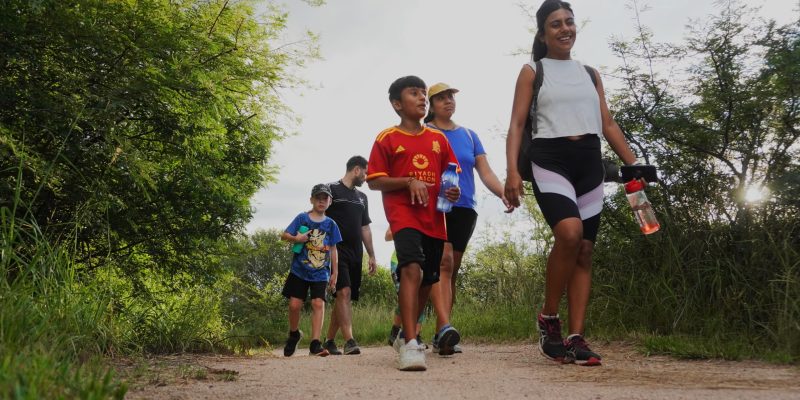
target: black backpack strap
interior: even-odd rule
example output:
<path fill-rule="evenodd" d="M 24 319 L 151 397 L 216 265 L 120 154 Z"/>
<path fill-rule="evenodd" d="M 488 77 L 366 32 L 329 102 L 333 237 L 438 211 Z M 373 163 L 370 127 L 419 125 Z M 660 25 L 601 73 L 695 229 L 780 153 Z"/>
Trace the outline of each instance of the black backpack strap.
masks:
<path fill-rule="evenodd" d="M 597 78 L 594 72 L 594 69 L 586 65 L 584 65 L 584 67 L 589 75 L 591 79 L 593 86 L 596 87 L 598 86 Z"/>
<path fill-rule="evenodd" d="M 538 98 L 539 93 L 541 88 L 543 84 L 543 78 L 544 72 L 543 68 L 543 64 L 540 60 L 535 62 L 536 69 L 535 72 L 535 76 L 533 86 L 533 97 L 529 113 L 529 117 L 531 125 L 531 136 L 535 135 L 538 131 L 537 120 Z"/>

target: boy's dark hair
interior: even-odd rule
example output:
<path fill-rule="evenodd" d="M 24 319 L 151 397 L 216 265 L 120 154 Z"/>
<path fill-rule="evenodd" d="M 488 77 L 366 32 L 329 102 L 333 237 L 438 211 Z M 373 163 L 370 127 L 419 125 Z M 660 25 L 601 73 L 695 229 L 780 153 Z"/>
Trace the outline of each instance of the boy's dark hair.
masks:
<path fill-rule="evenodd" d="M 357 166 L 362 167 L 360 168 L 366 169 L 368 164 L 367 160 L 363 157 L 359 155 L 357 155 L 352 157 L 347 161 L 346 168 L 347 172 L 351 171 Z"/>
<path fill-rule="evenodd" d="M 537 30 L 532 49 L 532 57 L 534 62 L 538 61 L 546 56 L 547 52 L 547 47 L 543 41 L 545 23 L 549 15 L 553 12 L 563 8 L 574 14 L 570 4 L 568 2 L 557 0 L 545 0 L 536 12 Z"/>
<path fill-rule="evenodd" d="M 420 78 L 416 76 L 411 75 L 399 78 L 392 83 L 389 88 L 389 101 L 400 100 L 402 90 L 409 87 L 427 89 L 425 82 Z"/>

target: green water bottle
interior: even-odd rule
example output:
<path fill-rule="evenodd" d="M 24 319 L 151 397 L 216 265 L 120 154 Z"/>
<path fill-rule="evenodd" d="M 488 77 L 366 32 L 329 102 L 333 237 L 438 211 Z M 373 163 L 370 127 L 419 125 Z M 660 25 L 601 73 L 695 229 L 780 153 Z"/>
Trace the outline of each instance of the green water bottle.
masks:
<path fill-rule="evenodd" d="M 299 254 L 302 250 L 304 243 L 302 242 L 296 242 L 298 243 L 294 243 L 292 247 L 292 251 Z M 298 232 L 298 233 L 302 234 L 308 232 L 309 228 L 306 226 L 300 226 Z"/>

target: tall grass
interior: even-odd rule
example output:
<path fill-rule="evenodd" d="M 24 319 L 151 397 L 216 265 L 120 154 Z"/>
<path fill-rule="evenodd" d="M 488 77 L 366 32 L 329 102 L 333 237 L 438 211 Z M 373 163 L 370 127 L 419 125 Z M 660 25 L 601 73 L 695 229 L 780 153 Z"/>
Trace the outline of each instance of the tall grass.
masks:
<path fill-rule="evenodd" d="M 79 280 L 71 260 L 71 254 L 66 246 L 49 244 L 35 224 L 16 219 L 12 209 L 3 207 L 0 211 L 0 352 L 0 397 L 16 399 L 69 398 L 95 399 L 104 398 L 122 398 L 126 390 L 125 385 L 114 381 L 112 372 L 99 363 L 99 357 L 111 350 L 114 344 L 113 331 L 108 315 L 109 300 L 93 283 Z"/>
<path fill-rule="evenodd" d="M 618 235 L 601 236 L 596 257 L 594 301 L 590 312 L 602 329 L 612 332 L 639 332 L 653 336 L 652 340 L 645 341 L 651 351 L 676 354 L 689 357 L 711 356 L 730 358 L 755 357 L 787 362 L 800 360 L 800 254 L 791 231 L 754 227 L 743 232 L 736 232 L 727 227 L 679 229 L 666 223 L 665 230 L 650 236 L 632 235 L 625 240 Z"/>

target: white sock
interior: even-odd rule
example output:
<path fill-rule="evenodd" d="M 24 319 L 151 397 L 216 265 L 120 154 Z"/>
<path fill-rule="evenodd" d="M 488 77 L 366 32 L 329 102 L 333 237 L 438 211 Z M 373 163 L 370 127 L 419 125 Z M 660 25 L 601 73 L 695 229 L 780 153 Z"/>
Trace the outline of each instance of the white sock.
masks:
<path fill-rule="evenodd" d="M 567 338 L 567 340 L 571 340 L 575 337 L 582 336 L 581 334 L 576 333 L 574 334 L 570 334 Z"/>

